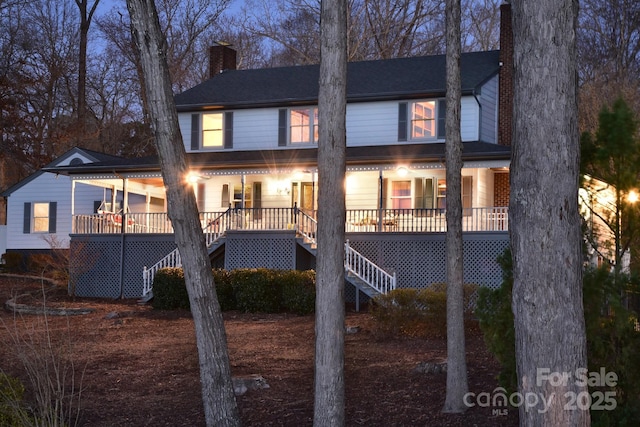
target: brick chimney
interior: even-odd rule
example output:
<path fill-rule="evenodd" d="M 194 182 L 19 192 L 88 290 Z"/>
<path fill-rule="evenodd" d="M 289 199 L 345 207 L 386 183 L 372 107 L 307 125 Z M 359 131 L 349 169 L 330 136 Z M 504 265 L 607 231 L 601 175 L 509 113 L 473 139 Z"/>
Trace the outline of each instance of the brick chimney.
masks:
<path fill-rule="evenodd" d="M 209 78 L 211 78 L 225 70 L 236 70 L 236 51 L 228 44 L 219 42 L 209 48 Z"/>
<path fill-rule="evenodd" d="M 500 59 L 501 67 L 499 73 L 499 94 L 498 117 L 498 144 L 510 146 L 512 138 L 512 128 L 513 106 L 514 86 L 513 82 L 514 68 L 513 57 L 514 53 L 511 8 L 511 4 L 507 2 L 500 5 Z"/>

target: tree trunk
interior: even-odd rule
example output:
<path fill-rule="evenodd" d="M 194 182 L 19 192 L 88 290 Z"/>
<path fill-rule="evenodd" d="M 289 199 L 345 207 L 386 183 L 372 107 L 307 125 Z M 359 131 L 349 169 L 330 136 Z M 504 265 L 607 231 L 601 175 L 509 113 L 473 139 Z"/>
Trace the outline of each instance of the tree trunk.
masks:
<path fill-rule="evenodd" d="M 185 151 L 178 125 L 177 113 L 173 99 L 165 51 L 165 41 L 160 29 L 154 3 L 146 0 L 127 0 L 131 23 L 132 37 L 138 49 L 145 78 L 145 88 L 148 99 L 164 183 L 167 190 L 169 216 L 175 231 L 176 242 L 182 258 L 185 278 L 194 322 L 200 366 L 200 376 L 207 426 L 240 426 L 240 421 L 232 385 L 224 324 L 215 289 L 204 237 L 199 220 L 195 196 L 186 179 L 188 168 Z"/>
<path fill-rule="evenodd" d="M 589 410 L 583 408 L 588 391 L 576 378 L 576 369 L 587 367 L 585 330 L 582 294 L 581 224 L 578 210 L 579 142 L 577 126 L 576 65 L 576 24 L 578 5 L 576 0 L 538 0 L 534 2 L 513 2 L 514 56 L 514 123 L 511 174 L 510 226 L 514 269 L 513 304 L 515 323 L 517 370 L 520 392 L 526 399 L 519 408 L 521 425 L 534 426 L 568 425 L 582 426 L 590 424 Z"/>
<path fill-rule="evenodd" d="M 461 51 L 461 9 L 460 0 L 446 0 L 446 141 L 445 145 L 446 167 L 446 220 L 447 224 L 446 243 L 447 299 L 447 376 L 445 405 L 443 411 L 450 413 L 460 413 L 465 411 L 464 396 L 468 391 L 465 346 L 463 284 L 462 202 L 461 197 L 462 146 L 460 129 L 461 93 L 460 61 Z"/>
<path fill-rule="evenodd" d="M 346 115 L 346 71 L 347 67 L 346 34 L 346 0 L 323 0 L 321 4 L 321 52 L 319 94 L 319 133 L 318 156 L 319 194 L 316 281 L 317 285 L 316 318 L 314 426 L 341 426 L 345 424 L 344 403 L 344 326 L 345 317 L 344 298 L 345 191 Z"/>
<path fill-rule="evenodd" d="M 88 0 L 76 0 L 76 4 L 79 8 L 80 16 L 79 47 L 78 70 L 77 121 L 78 125 L 76 137 L 78 143 L 86 140 L 86 116 L 87 112 L 86 101 L 86 86 L 87 64 L 87 56 L 88 34 L 93 15 L 98 5 L 100 0 L 95 0 L 88 13 L 87 12 Z"/>

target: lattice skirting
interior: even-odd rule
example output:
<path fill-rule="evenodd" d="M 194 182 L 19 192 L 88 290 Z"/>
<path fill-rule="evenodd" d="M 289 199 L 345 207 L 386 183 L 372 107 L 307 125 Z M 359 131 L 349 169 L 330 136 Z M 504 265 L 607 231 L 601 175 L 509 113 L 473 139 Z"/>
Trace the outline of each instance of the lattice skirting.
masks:
<path fill-rule="evenodd" d="M 172 235 L 131 235 L 71 236 L 70 290 L 76 295 L 85 297 L 136 298 L 142 295 L 142 271 L 145 266 L 151 266 L 176 247 Z M 348 237 L 352 247 L 390 272 L 396 272 L 399 287 L 423 289 L 432 284 L 446 281 L 445 250 L 445 234 L 403 233 L 387 233 L 383 235 L 368 233 L 348 233 Z M 306 251 L 298 246 L 293 232 L 228 232 L 224 246 L 224 267 L 228 269 L 243 268 L 306 269 L 315 267 L 312 257 L 300 256 Z M 464 237 L 464 283 L 473 283 L 493 288 L 499 287 L 501 282 L 501 270 L 495 259 L 508 247 L 508 233 L 466 233 Z M 355 291 L 349 284 L 344 291 L 348 301 L 354 301 Z"/>

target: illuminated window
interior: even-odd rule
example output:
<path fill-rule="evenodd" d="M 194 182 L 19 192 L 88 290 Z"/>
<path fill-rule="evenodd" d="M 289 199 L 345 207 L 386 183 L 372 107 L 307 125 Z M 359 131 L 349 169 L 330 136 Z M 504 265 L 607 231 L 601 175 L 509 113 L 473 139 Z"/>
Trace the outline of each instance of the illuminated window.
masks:
<path fill-rule="evenodd" d="M 42 232 L 44 233 L 49 232 L 50 210 L 50 203 L 33 203 L 33 232 Z"/>
<path fill-rule="evenodd" d="M 317 108 L 302 108 L 300 109 L 294 109 L 290 110 L 290 142 L 293 144 L 308 143 L 318 142 L 318 112 Z"/>
<path fill-rule="evenodd" d="M 202 146 L 205 148 L 219 148 L 223 147 L 224 140 L 223 136 L 224 126 L 224 117 L 222 113 L 215 113 L 211 114 L 202 114 Z"/>
<path fill-rule="evenodd" d="M 412 104 L 411 115 L 411 139 L 418 139 L 435 138 L 436 134 L 436 101 L 427 101 L 425 102 L 416 102 Z"/>
<path fill-rule="evenodd" d="M 411 181 L 392 181 L 391 195 L 392 209 L 411 209 Z"/>

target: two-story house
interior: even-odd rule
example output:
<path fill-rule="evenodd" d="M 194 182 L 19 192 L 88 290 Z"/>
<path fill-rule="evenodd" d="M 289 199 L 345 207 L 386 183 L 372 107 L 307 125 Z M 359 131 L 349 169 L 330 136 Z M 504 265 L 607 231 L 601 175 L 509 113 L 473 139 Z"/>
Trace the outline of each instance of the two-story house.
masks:
<path fill-rule="evenodd" d="M 221 45 L 210 48 L 210 79 L 175 97 L 181 132 L 192 172 L 184 179 L 193 186 L 213 265 L 226 268 L 261 267 L 284 269 L 307 269 L 315 267 L 315 235 L 318 182 L 317 159 L 318 129 L 318 65 L 246 70 L 235 70 L 235 50 Z M 384 292 L 389 286 L 422 288 L 446 280 L 444 243 L 446 196 L 444 153 L 445 55 L 353 62 L 348 65 L 347 110 L 346 232 L 348 241 L 347 280 L 355 285 L 347 294 L 356 297 L 370 285 Z M 178 264 L 160 169 L 156 158 L 120 159 L 57 165 L 45 171 L 71 177 L 70 211 L 71 285 L 79 296 L 138 297 L 150 293 L 152 276 L 158 267 Z M 464 53 L 461 60 L 461 128 L 463 147 L 462 187 L 465 264 L 465 282 L 494 287 L 500 285 L 500 269 L 495 260 L 508 244 L 509 132 L 511 108 L 510 50 Z M 103 198 L 87 201 L 77 188 L 97 187 Z M 23 209 L 23 218 L 35 215 Z M 511 40 L 508 31 L 502 40 Z"/>

